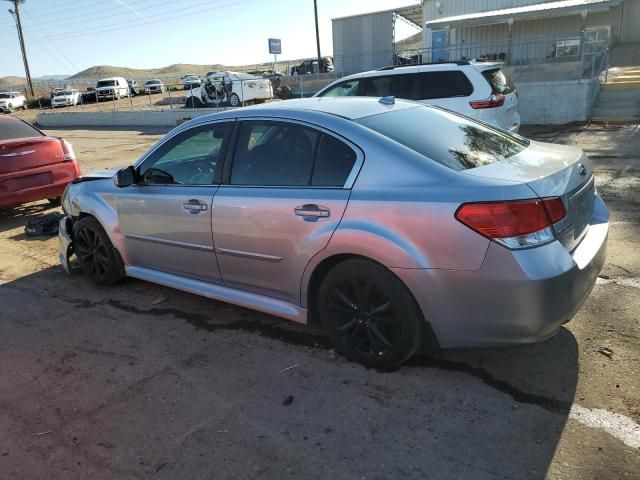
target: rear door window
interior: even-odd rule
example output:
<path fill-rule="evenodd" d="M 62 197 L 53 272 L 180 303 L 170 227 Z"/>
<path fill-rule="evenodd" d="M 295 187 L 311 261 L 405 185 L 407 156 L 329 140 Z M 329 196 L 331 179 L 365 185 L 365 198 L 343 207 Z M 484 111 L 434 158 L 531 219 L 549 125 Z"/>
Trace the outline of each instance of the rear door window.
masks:
<path fill-rule="evenodd" d="M 356 159 L 356 153 L 345 143 L 330 135 L 322 134 L 319 140 L 315 158 L 312 179 L 312 186 L 333 187 L 343 187 L 353 169 Z"/>
<path fill-rule="evenodd" d="M 343 187 L 354 167 L 357 157 L 355 151 L 344 142 L 330 135 L 312 128 L 293 123 L 278 121 L 264 121 L 244 121 L 240 127 L 232 165 L 229 183 L 233 185 L 284 187 Z"/>
<path fill-rule="evenodd" d="M 487 80 L 491 86 L 493 94 L 500 94 L 504 95 L 512 93 L 515 91 L 515 87 L 509 76 L 502 69 L 496 69 L 486 70 L 482 72 L 483 77 Z"/>
<path fill-rule="evenodd" d="M 0 120 L 0 141 L 7 140 L 38 137 L 44 136 L 45 135 L 27 123 L 20 120 L 14 120 L 10 119 L 8 120 Z"/>
<path fill-rule="evenodd" d="M 244 121 L 240 127 L 231 172 L 230 184 L 235 185 L 262 186 L 308 186 L 311 177 L 314 151 L 318 140 L 319 132 L 299 125 L 285 122 L 267 121 Z"/>
<path fill-rule="evenodd" d="M 464 97 L 473 94 L 473 86 L 465 74 L 460 71 L 438 71 L 436 72 L 423 72 L 418 74 L 419 78 L 419 96 L 421 100 L 454 97 Z"/>

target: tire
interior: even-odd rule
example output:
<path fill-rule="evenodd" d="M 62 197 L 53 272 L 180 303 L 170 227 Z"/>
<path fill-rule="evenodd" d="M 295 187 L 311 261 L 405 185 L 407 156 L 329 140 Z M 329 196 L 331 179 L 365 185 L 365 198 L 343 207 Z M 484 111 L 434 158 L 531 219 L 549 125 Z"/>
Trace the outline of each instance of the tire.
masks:
<path fill-rule="evenodd" d="M 317 298 L 318 313 L 326 332 L 340 353 L 352 360 L 371 368 L 388 369 L 397 367 L 413 355 L 422 344 L 425 329 L 423 316 L 414 298 L 402 282 L 391 272 L 379 264 L 366 259 L 351 259 L 340 263 L 327 273 L 320 287 Z"/>
<path fill-rule="evenodd" d="M 74 249 L 80 265 L 84 273 L 96 283 L 102 285 L 113 285 L 123 280 L 125 276 L 123 263 L 118 253 L 113 246 L 106 232 L 95 218 L 89 216 L 79 219 L 75 224 L 73 230 Z"/>
<path fill-rule="evenodd" d="M 194 96 L 191 97 L 186 100 L 186 104 L 187 108 L 202 108 L 204 105 L 200 99 Z"/>
<path fill-rule="evenodd" d="M 28 106 L 26 102 L 24 103 L 23 104 L 22 109 L 25 110 L 29 109 L 28 108 Z"/>
<path fill-rule="evenodd" d="M 255 99 L 253 100 L 254 104 L 259 105 L 264 103 L 267 101 L 264 99 Z"/>
<path fill-rule="evenodd" d="M 240 106 L 240 102 L 241 103 L 238 95 L 234 93 L 232 93 L 229 98 L 229 102 L 230 106 L 235 107 L 236 107 Z"/>
<path fill-rule="evenodd" d="M 50 204 L 54 206 L 60 206 L 61 204 L 61 197 L 56 197 L 52 198 L 49 198 L 47 199 Z"/>
<path fill-rule="evenodd" d="M 9 113 L 13 113 L 13 106 L 12 104 L 8 104 L 6 111 Z"/>

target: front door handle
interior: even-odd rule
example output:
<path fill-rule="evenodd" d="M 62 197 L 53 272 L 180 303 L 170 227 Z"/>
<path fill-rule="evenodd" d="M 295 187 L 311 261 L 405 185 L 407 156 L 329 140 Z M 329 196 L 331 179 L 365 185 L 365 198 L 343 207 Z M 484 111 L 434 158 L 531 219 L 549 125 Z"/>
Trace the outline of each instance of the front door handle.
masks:
<path fill-rule="evenodd" d="M 192 214 L 196 214 L 208 210 L 207 204 L 203 203 L 196 199 L 190 199 L 189 201 L 182 204 L 183 209 Z"/>
<path fill-rule="evenodd" d="M 324 207 L 321 207 L 315 204 L 308 204 L 299 206 L 294 209 L 295 215 L 305 217 L 322 218 L 326 218 L 330 216 L 330 210 Z"/>

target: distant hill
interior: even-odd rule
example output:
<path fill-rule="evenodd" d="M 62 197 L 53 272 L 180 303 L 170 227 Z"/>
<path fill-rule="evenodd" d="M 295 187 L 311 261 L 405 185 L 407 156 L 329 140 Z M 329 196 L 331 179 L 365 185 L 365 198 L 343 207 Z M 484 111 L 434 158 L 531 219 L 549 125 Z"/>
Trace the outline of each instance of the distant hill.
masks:
<path fill-rule="evenodd" d="M 12 76 L 8 76 L 6 77 L 1 77 L 0 80 L 0 87 L 6 87 L 14 85 L 21 85 L 26 83 L 27 81 L 25 77 Z"/>
<path fill-rule="evenodd" d="M 396 51 L 401 52 L 406 51 L 417 50 L 422 48 L 422 32 L 419 32 L 395 43 Z M 414 52 L 410 52 L 413 54 Z"/>
<path fill-rule="evenodd" d="M 219 64 L 211 65 L 175 64 L 166 67 L 151 69 L 138 69 L 123 67 L 119 67 L 104 65 L 90 67 L 67 78 L 72 79 L 76 79 L 80 78 L 87 79 L 95 78 L 96 79 L 116 76 L 120 76 L 136 78 L 146 78 L 156 76 L 180 76 L 191 73 L 198 74 L 204 74 L 209 71 L 228 69 L 227 67 Z"/>

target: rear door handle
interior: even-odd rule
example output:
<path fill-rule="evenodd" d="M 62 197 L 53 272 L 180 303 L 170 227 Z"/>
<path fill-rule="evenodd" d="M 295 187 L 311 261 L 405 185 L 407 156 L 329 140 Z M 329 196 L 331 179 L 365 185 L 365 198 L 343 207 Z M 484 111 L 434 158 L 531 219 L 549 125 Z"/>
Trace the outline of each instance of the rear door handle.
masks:
<path fill-rule="evenodd" d="M 203 203 L 196 199 L 190 199 L 189 201 L 182 204 L 184 210 L 192 214 L 196 214 L 208 210 L 208 204 Z"/>
<path fill-rule="evenodd" d="M 330 216 L 330 210 L 326 208 L 313 204 L 306 204 L 295 208 L 294 211 L 297 216 L 319 218 L 326 218 Z"/>

